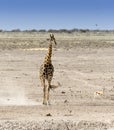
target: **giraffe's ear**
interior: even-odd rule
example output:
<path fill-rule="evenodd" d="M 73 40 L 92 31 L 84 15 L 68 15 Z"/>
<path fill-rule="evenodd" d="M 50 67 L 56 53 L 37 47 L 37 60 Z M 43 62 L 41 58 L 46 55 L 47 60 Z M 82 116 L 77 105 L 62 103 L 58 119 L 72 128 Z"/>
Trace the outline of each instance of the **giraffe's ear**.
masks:
<path fill-rule="evenodd" d="M 50 32 L 50 39 L 53 35 L 52 32 L 51 34 Z"/>
<path fill-rule="evenodd" d="M 52 35 L 53 36 L 54 36 L 53 32 Z"/>
<path fill-rule="evenodd" d="M 52 34 L 53 39 L 54 38 L 54 34 Z"/>
<path fill-rule="evenodd" d="M 50 38 L 54 38 L 54 34 L 52 32 L 50 35 Z"/>

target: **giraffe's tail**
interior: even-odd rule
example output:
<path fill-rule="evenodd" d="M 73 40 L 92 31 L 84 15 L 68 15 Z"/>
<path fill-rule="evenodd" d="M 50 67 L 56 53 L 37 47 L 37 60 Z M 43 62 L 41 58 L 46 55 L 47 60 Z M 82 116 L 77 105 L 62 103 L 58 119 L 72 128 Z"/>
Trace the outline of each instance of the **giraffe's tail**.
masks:
<path fill-rule="evenodd" d="M 58 82 L 57 81 L 57 85 L 50 85 L 50 89 L 53 90 L 61 86 L 62 85 Z"/>

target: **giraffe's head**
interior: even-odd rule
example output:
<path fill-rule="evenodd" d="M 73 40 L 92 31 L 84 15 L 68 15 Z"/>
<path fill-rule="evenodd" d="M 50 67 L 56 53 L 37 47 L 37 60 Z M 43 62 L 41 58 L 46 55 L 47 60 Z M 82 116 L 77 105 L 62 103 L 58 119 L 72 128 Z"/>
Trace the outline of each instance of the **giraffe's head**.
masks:
<path fill-rule="evenodd" d="M 50 38 L 48 39 L 47 40 L 51 42 L 54 42 L 56 46 L 57 42 L 56 44 L 56 38 L 55 40 L 54 34 L 50 34 Z"/>

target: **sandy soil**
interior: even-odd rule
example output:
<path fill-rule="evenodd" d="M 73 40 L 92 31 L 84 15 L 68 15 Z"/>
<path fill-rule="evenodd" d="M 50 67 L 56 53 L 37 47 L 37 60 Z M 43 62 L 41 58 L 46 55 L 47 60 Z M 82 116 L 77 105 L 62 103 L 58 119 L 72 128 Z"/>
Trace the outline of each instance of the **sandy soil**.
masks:
<path fill-rule="evenodd" d="M 55 70 L 53 79 L 52 84 L 57 84 L 58 81 L 62 85 L 50 93 L 51 105 L 48 106 L 42 105 L 42 101 L 43 91 L 38 78 L 38 74 L 39 68 L 42 62 L 47 51 L 47 49 L 37 49 L 39 48 L 31 49 L 26 49 L 0 50 L 0 129 L 6 129 L 10 130 L 15 129 L 31 129 L 38 130 L 36 129 L 49 130 L 53 130 L 57 129 L 64 130 L 114 130 L 114 66 L 114 54 L 113 47 L 99 47 L 101 48 L 93 47 L 84 48 L 80 47 L 76 47 L 75 49 L 67 49 L 59 48 L 53 50 L 53 63 Z M 101 91 L 105 88 L 103 95 L 95 95 L 94 93 L 97 91 Z"/>

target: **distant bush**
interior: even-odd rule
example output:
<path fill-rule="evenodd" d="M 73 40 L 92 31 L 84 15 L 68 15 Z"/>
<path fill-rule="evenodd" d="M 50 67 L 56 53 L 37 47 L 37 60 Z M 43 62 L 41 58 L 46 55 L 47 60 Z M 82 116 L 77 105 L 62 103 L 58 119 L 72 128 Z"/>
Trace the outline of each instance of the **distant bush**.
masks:
<path fill-rule="evenodd" d="M 29 30 L 29 32 L 37 32 L 37 30 L 35 29 L 31 29 L 33 30 Z"/>
<path fill-rule="evenodd" d="M 38 30 L 38 32 L 46 32 L 46 30 L 45 29 L 42 29 Z"/>
<path fill-rule="evenodd" d="M 59 32 L 69 33 L 68 32 L 68 30 L 66 29 L 60 29 Z"/>
<path fill-rule="evenodd" d="M 2 28 L 1 30 L 0 28 L 0 32 L 3 32 Z"/>
<path fill-rule="evenodd" d="M 31 30 L 25 30 L 22 32 L 29 32 Z"/>
<path fill-rule="evenodd" d="M 58 30 L 54 29 L 49 29 L 48 32 L 51 33 L 58 33 Z"/>
<path fill-rule="evenodd" d="M 19 29 L 15 29 L 11 30 L 11 32 L 21 32 L 21 30 Z"/>
<path fill-rule="evenodd" d="M 80 29 L 80 32 L 83 33 L 89 32 L 89 29 Z"/>
<path fill-rule="evenodd" d="M 70 30 L 71 33 L 76 32 L 80 31 L 78 30 L 80 29 L 74 29 L 76 28 Z"/>
<path fill-rule="evenodd" d="M 93 30 L 85 29 L 79 29 L 75 28 L 73 29 L 51 29 L 47 30 L 43 29 L 37 30 L 38 29 L 25 30 L 21 31 L 20 29 L 14 29 L 10 31 L 0 29 L 0 32 L 43 32 L 56 33 L 72 33 L 77 32 L 81 33 L 92 32 L 94 33 L 99 32 L 106 32 L 106 33 L 110 32 L 114 33 L 114 30 L 101 30 L 97 29 Z"/>
<path fill-rule="evenodd" d="M 71 33 L 71 30 L 63 29 L 55 30 L 57 29 L 49 29 L 48 32 L 51 33 Z"/>

